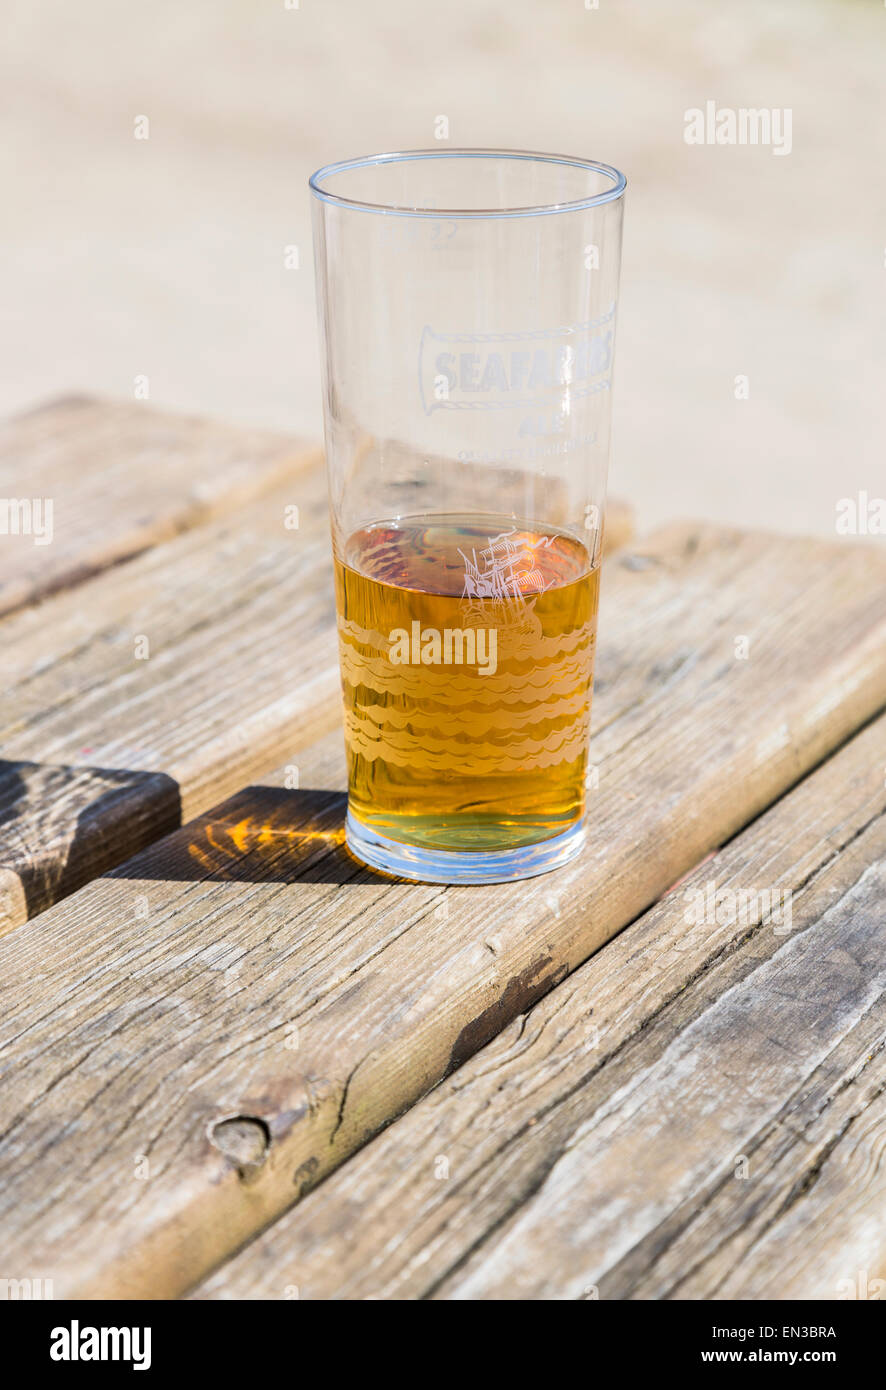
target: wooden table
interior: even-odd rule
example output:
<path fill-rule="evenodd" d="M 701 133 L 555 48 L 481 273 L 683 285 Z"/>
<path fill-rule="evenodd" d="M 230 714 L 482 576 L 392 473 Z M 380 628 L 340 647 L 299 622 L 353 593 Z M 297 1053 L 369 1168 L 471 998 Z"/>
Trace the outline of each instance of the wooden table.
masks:
<path fill-rule="evenodd" d="M 886 557 L 881 546 L 795 539 L 686 522 L 633 542 L 626 508 L 610 510 L 601 604 L 587 849 L 567 869 L 523 884 L 452 889 L 387 881 L 358 866 L 342 848 L 344 786 L 329 550 L 319 453 L 299 441 L 75 398 L 12 421 L 0 437 L 0 495 L 54 498 L 54 542 L 0 536 L 3 686 L 0 786 L 0 1275 L 53 1280 L 55 1297 L 574 1299 L 868 1297 L 886 1272 Z"/>

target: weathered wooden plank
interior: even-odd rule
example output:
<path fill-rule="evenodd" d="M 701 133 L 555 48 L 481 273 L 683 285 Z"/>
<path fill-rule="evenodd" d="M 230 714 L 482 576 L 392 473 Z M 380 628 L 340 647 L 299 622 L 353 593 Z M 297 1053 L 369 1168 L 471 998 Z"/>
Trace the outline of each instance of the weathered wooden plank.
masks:
<path fill-rule="evenodd" d="M 538 1192 L 501 1229 L 494 1239 L 435 1289 L 436 1296 L 452 1298 L 582 1298 L 594 1289 L 609 1298 L 646 1252 L 636 1247 L 656 1243 L 659 1226 L 677 1207 L 685 1220 L 719 1188 L 750 1179 L 759 1132 L 779 1122 L 786 1100 L 811 1081 L 830 1053 L 875 1010 L 880 1034 L 886 1025 L 886 822 L 882 818 L 823 872 L 820 884 L 799 905 L 798 933 L 742 980 L 726 973 L 729 985 L 661 1054 L 638 1069 L 573 1135 L 550 1168 Z M 822 1155 L 801 1140 L 794 1145 L 794 1181 L 800 1188 Z M 843 1270 L 848 1277 L 858 1264 L 848 1229 Z M 812 1287 L 804 1295 L 821 1297 L 829 1291 Z M 876 1184 L 881 1204 L 886 1185 Z M 886 1255 L 881 1243 L 878 1264 Z"/>
<path fill-rule="evenodd" d="M 143 522 L 140 543 L 208 512 L 223 498 L 227 514 L 0 624 L 6 692 L 0 716 L 0 934 L 127 858 L 167 831 L 276 765 L 338 721 L 340 704 L 325 482 L 319 457 L 305 467 L 303 446 L 130 407 L 84 404 L 58 406 L 18 424 L 18 457 L 38 481 L 64 477 L 63 424 L 72 420 L 70 477 L 86 476 L 85 500 L 69 539 L 84 551 L 91 517 L 96 545 L 116 544 L 124 531 L 109 525 L 103 502 L 94 506 L 98 464 L 112 463 L 100 483 L 125 522 L 136 503 Z M 607 508 L 607 552 L 631 533 L 631 510 L 616 500 Z M 262 481 L 263 496 L 236 508 L 235 501 Z M 270 488 L 272 477 L 289 469 L 293 477 Z M 157 479 L 141 497 L 142 471 Z M 177 486 L 182 492 L 178 513 L 172 511 Z"/>
<path fill-rule="evenodd" d="M 86 767 L 47 766 L 23 761 L 0 762 L 0 935 L 26 920 L 181 824 L 181 803 L 178 783 L 163 773 Z"/>
<path fill-rule="evenodd" d="M 886 1258 L 886 1003 L 882 991 L 886 951 L 886 894 L 873 892 L 875 855 L 886 850 L 886 717 L 857 737 L 365 1148 L 199 1288 L 200 1298 L 281 1298 L 295 1286 L 301 1298 L 549 1297 L 660 1298 L 832 1298 L 873 1283 Z M 686 924 L 686 908 L 712 882 L 721 890 L 721 921 Z M 790 923 L 763 921 L 762 891 L 792 891 Z M 748 920 L 728 920 L 729 893 L 750 893 Z"/>
<path fill-rule="evenodd" d="M 26 1263 L 55 1279 L 58 1294 L 174 1294 L 190 1286 L 546 993 L 711 850 L 726 840 L 886 702 L 886 620 L 876 589 L 886 558 L 876 552 L 695 527 L 674 529 L 610 563 L 604 582 L 594 763 L 599 771 L 586 853 L 558 874 L 526 884 L 451 890 L 383 881 L 354 865 L 342 850 L 341 752 L 337 736 L 301 762 L 301 791 L 251 789 L 0 941 L 0 1014 L 3 1018 L 0 1214 L 11 1276 Z M 35 977 L 27 998 L 11 982 Z"/>
<path fill-rule="evenodd" d="M 883 1299 L 886 1294 L 886 1177 L 883 1156 L 886 1140 L 886 1020 L 882 1000 L 853 1028 L 784 1107 L 776 1122 L 749 1155 L 748 1173 L 753 1182 L 727 1180 L 697 1210 L 644 1277 L 632 1285 L 632 1298 L 805 1299 Z"/>
<path fill-rule="evenodd" d="M 324 477 L 319 466 L 231 514 L 188 533 L 45 603 L 10 616 L 0 624 L 6 690 L 0 713 L 0 934 L 107 869 L 284 759 L 338 722 L 339 688 Z M 299 507 L 299 529 L 285 526 L 292 506 Z"/>
<path fill-rule="evenodd" d="M 76 583 L 216 515 L 229 512 L 298 473 L 318 456 L 317 448 L 300 439 L 157 411 L 146 404 L 105 402 L 81 397 L 57 400 L 0 425 L 0 614 Z"/>

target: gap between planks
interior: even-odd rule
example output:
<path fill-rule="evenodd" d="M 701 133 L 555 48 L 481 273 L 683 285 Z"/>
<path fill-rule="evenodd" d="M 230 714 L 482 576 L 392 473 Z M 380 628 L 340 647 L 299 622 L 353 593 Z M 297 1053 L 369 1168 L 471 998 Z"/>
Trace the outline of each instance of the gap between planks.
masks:
<path fill-rule="evenodd" d="M 175 535 L 243 505 L 275 485 L 291 479 L 319 456 L 319 449 L 304 440 L 257 429 L 232 428 L 218 422 L 160 411 L 146 404 L 102 401 L 78 396 L 51 401 L 0 425 L 0 497 L 16 512 L 0 545 L 0 615 L 71 587 Z"/>
<path fill-rule="evenodd" d="M 331 1176 L 194 1292 L 198 1298 L 284 1298 L 295 1287 L 301 1299 L 839 1298 L 886 1273 L 886 995 L 886 786 L 886 716 L 867 728 Z M 686 912 L 712 883 L 721 893 L 721 916 L 687 924 Z M 764 893 L 792 893 L 790 921 L 783 912 L 766 921 Z M 748 920 L 729 920 L 727 893 L 748 893 Z"/>
<path fill-rule="evenodd" d="M 127 563 L 2 622 L 6 691 L 0 723 L 0 934 L 9 930 L 289 758 L 340 720 L 333 590 L 325 479 L 318 450 L 278 436 L 179 417 L 139 406 L 69 400 L 6 426 L 5 453 L 28 471 L 31 486 L 57 492 L 57 546 L 35 550 L 41 566 L 65 562 L 78 579 L 103 567 L 96 555 L 126 556 Z M 615 500 L 606 510 L 606 550 L 624 543 L 632 529 L 631 509 Z M 157 545 L 187 524 L 196 529 Z"/>
<path fill-rule="evenodd" d="M 0 941 L 0 1007 L 6 1044 L 2 1051 L 2 1216 L 10 1269 L 41 1267 L 62 1296 L 171 1296 L 189 1287 L 542 997 L 702 858 L 757 815 L 886 702 L 886 621 L 868 580 L 884 560 L 878 553 L 702 527 L 678 527 L 609 564 L 606 583 L 610 640 L 591 755 L 601 774 L 590 805 L 590 839 L 583 856 L 554 876 L 497 888 L 448 890 L 383 881 L 355 865 L 342 850 L 341 750 L 337 735 L 302 758 L 302 792 L 253 787 Z M 244 1171 L 213 1128 L 237 1117 L 266 1128 L 270 1141 L 265 1161 Z M 737 634 L 750 635 L 749 660 L 734 659 Z"/>

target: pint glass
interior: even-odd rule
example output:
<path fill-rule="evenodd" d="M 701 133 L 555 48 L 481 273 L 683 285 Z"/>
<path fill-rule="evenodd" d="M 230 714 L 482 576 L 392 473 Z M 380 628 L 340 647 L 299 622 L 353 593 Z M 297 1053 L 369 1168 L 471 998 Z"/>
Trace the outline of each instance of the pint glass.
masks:
<path fill-rule="evenodd" d="M 564 863 L 581 848 L 606 475 L 624 178 L 616 169 L 590 160 L 526 152 L 440 149 L 374 156 L 327 166 L 311 177 L 324 384 L 325 427 L 348 771 L 347 844 L 359 860 L 388 873 L 429 882 L 482 883 L 532 876 Z"/>

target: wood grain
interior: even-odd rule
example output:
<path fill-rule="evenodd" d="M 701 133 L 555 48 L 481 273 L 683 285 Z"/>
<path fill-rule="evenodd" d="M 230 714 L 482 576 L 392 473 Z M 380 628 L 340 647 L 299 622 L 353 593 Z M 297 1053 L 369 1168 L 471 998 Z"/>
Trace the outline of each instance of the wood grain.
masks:
<path fill-rule="evenodd" d="M 80 556 L 65 582 L 109 565 L 108 550 L 127 538 L 128 555 L 187 525 L 194 529 L 0 624 L 6 690 L 0 713 L 0 935 L 138 851 L 156 838 L 287 759 L 341 718 L 325 476 L 319 456 L 298 442 L 170 416 L 139 407 L 68 401 L 7 426 L 7 445 L 32 483 L 69 498 L 68 531 L 38 555 Z M 624 541 L 632 529 L 632 510 L 616 500 L 607 507 L 607 552 Z M 86 566 L 86 552 L 106 558 Z"/>
<path fill-rule="evenodd" d="M 0 762 L 0 935 L 26 920 L 181 824 L 181 804 L 178 784 L 164 773 L 82 767 L 48 766 L 20 761 Z"/>
<path fill-rule="evenodd" d="M 882 990 L 886 937 L 886 894 L 874 892 L 886 848 L 885 717 L 858 736 L 434 1090 L 200 1287 L 196 1298 L 282 1298 L 296 1286 L 302 1299 L 423 1298 L 836 1298 L 873 1283 L 886 1257 L 886 1004 Z M 765 919 L 761 899 L 746 922 L 730 920 L 724 892 L 719 923 L 686 924 L 686 906 L 711 883 L 731 893 L 792 890 L 791 929 Z"/>
<path fill-rule="evenodd" d="M 287 479 L 291 479 L 318 456 L 318 449 L 302 440 L 159 411 L 140 403 L 112 403 L 77 397 L 52 402 L 0 425 L 0 499 L 5 502 L 52 499 L 51 542 L 37 545 L 33 534 L 0 534 L 0 614 L 77 583 L 210 518 L 232 510 Z"/>
<path fill-rule="evenodd" d="M 549 1168 L 536 1194 L 498 1230 L 494 1238 L 434 1290 L 436 1297 L 467 1299 L 511 1297 L 540 1298 L 624 1297 L 618 1289 L 631 1286 L 637 1267 L 666 1236 L 660 1227 L 687 1225 L 719 1191 L 755 1179 L 759 1135 L 782 1122 L 787 1102 L 811 1084 L 841 1043 L 852 1049 L 850 1073 L 836 1076 L 838 1090 L 864 1070 L 873 1025 L 880 1035 L 873 1077 L 882 1087 L 884 1072 L 879 1056 L 886 1019 L 886 824 L 882 817 L 831 865 L 798 905 L 797 934 L 749 972 L 739 955 L 736 975 L 724 970 L 717 995 L 658 1056 L 636 1058 L 631 1076 L 575 1131 Z M 818 1145 L 792 1131 L 792 1184 L 779 1193 L 783 1206 L 808 1183 L 840 1134 L 841 1106 Z M 844 1277 L 853 1276 L 858 1266 L 852 1225 L 840 1227 L 829 1258 L 840 1252 Z M 704 1240 L 680 1264 L 676 1289 L 713 1252 Z M 719 1297 L 726 1275 L 735 1280 L 732 1260 L 716 1260 L 708 1294 Z M 880 1173 L 874 1189 L 863 1192 L 871 1213 L 881 1212 L 886 1186 Z M 804 1290 L 805 1297 L 836 1297 L 837 1283 L 825 1287 L 814 1279 Z M 821 1234 L 807 1228 L 806 1241 L 815 1247 Z M 743 1206 L 728 1193 L 721 1206 Z M 768 1292 L 780 1282 L 768 1270 Z M 878 1266 L 886 1255 L 881 1238 Z M 745 1247 L 746 1227 L 736 1243 Z"/>
<path fill-rule="evenodd" d="M 339 721 L 340 703 L 324 475 L 318 466 L 226 517 L 209 523 L 1 623 L 6 689 L 0 713 L 0 870 L 8 891 L 0 897 L 0 934 L 107 869 L 285 759 Z M 299 506 L 299 529 L 288 530 L 283 521 L 290 506 Z"/>
<path fill-rule="evenodd" d="M 341 849 L 343 803 L 339 738 L 300 758 L 300 791 L 253 787 L 0 941 L 0 1015 L 3 1019 L 0 1211 L 10 1277 L 27 1267 L 54 1278 L 59 1296 L 170 1296 L 188 1288 L 528 1009 L 708 853 L 733 835 L 886 703 L 886 623 L 876 586 L 886 559 L 879 552 L 696 527 L 675 528 L 608 563 L 604 581 L 593 762 L 599 770 L 585 854 L 555 876 L 487 889 L 448 889 L 383 881 L 355 865 Z M 227 1141 L 235 1119 L 250 1160 Z M 747 659 L 734 656 L 737 635 L 748 639 Z M 14 982 L 34 977 L 26 997 Z"/>

